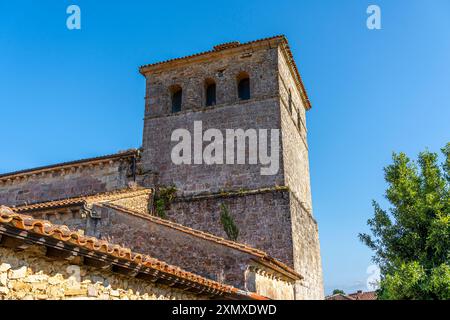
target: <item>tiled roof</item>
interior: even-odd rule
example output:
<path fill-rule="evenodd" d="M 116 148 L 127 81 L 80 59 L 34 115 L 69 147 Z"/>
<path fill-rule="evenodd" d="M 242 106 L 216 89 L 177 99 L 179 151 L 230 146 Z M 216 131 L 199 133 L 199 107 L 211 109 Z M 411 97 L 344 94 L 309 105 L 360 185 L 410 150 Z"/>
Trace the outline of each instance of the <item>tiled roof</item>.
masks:
<path fill-rule="evenodd" d="M 377 296 L 375 291 L 367 292 L 357 291 L 359 292 L 348 294 L 341 294 L 341 293 L 328 296 L 324 299 L 329 300 L 377 300 Z"/>
<path fill-rule="evenodd" d="M 288 276 L 293 279 L 298 280 L 304 278 L 294 270 L 285 264 L 270 256 L 264 251 L 254 248 L 244 244 L 228 240 L 199 230 L 193 229 L 177 223 L 151 215 L 145 215 L 131 209 L 108 203 L 103 204 L 103 206 L 108 207 L 149 220 L 155 223 L 166 226 L 202 239 L 247 253 L 256 257 L 262 262 L 267 264 L 272 268 Z"/>
<path fill-rule="evenodd" d="M 93 237 L 88 237 L 78 232 L 72 231 L 65 226 L 55 225 L 50 222 L 45 220 L 33 219 L 32 217 L 16 213 L 6 207 L 0 206 L 0 225 L 6 225 L 21 230 L 60 241 L 66 244 L 104 255 L 119 259 L 124 260 L 139 266 L 149 268 L 175 277 L 184 280 L 197 284 L 205 288 L 212 289 L 212 293 L 217 291 L 223 294 L 233 295 L 252 299 L 268 299 L 254 293 L 245 292 L 234 287 L 216 282 L 186 271 L 158 260 L 147 255 L 132 252 L 129 248 L 125 248 L 115 244 L 111 244 L 104 240 L 100 240 Z"/>
<path fill-rule="evenodd" d="M 325 300 L 356 300 L 351 297 L 345 294 L 342 294 L 338 293 L 340 294 L 335 294 L 325 297 Z"/>
<path fill-rule="evenodd" d="M 56 164 L 40 167 L 22 170 L 8 173 L 0 174 L 0 180 L 5 180 L 14 178 L 18 177 L 27 176 L 35 174 L 39 174 L 45 172 L 51 172 L 57 170 L 69 169 L 75 167 L 88 165 L 95 164 L 99 164 L 106 163 L 112 161 L 135 157 L 139 157 L 139 150 L 135 149 L 125 151 L 114 154 L 91 158 L 84 159 Z"/>
<path fill-rule="evenodd" d="M 111 201 L 143 195 L 151 194 L 152 190 L 148 189 L 138 187 L 134 188 L 129 188 L 108 192 L 70 198 L 66 198 L 64 199 L 23 205 L 11 208 L 14 211 L 20 213 L 63 207 L 95 203 L 99 203 Z"/>
<path fill-rule="evenodd" d="M 257 258 L 261 262 L 295 280 L 302 279 L 302 276 L 285 264 L 270 256 L 265 252 L 241 243 L 231 241 L 199 230 L 193 229 L 177 223 L 151 215 L 145 215 L 138 211 L 111 203 L 109 202 L 128 197 L 133 197 L 145 194 L 151 194 L 151 189 L 136 188 L 132 189 L 127 189 L 106 193 L 102 193 L 91 195 L 46 202 L 43 202 L 10 208 L 17 213 L 30 213 L 36 211 L 49 210 L 55 208 L 75 206 L 79 206 L 85 204 L 94 204 L 106 206 L 135 216 L 149 220 L 157 224 L 162 225 L 205 240 L 247 253 Z"/>
<path fill-rule="evenodd" d="M 375 291 L 366 292 L 358 291 L 359 292 L 349 294 L 348 296 L 352 297 L 355 300 L 377 300 L 377 296 Z"/>
<path fill-rule="evenodd" d="M 139 68 L 140 71 L 143 75 L 146 71 L 144 70 L 151 67 L 190 59 L 215 53 L 220 51 L 242 47 L 247 46 L 258 43 L 265 42 L 273 40 L 280 40 L 283 44 L 282 48 L 285 52 L 287 54 L 288 62 L 291 67 L 294 74 L 294 78 L 298 86 L 305 104 L 305 109 L 310 109 L 311 105 L 305 88 L 301 77 L 293 57 L 292 51 L 290 49 L 287 39 L 284 35 L 277 35 L 275 36 L 269 37 L 251 41 L 244 43 L 235 42 L 231 42 L 214 46 L 213 50 L 210 50 L 186 56 L 153 63 L 144 65 Z"/>

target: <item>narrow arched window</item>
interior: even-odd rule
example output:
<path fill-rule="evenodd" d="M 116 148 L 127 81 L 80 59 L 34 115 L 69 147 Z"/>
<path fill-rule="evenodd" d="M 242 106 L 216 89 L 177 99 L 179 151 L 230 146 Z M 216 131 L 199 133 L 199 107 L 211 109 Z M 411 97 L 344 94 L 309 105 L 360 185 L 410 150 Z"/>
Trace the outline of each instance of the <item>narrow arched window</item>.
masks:
<path fill-rule="evenodd" d="M 181 111 L 182 99 L 182 88 L 179 86 L 173 86 L 171 89 L 171 95 L 172 109 L 172 113 L 180 112 Z"/>
<path fill-rule="evenodd" d="M 216 105 L 216 84 L 214 81 L 214 80 L 209 79 L 205 81 L 205 95 L 206 99 L 205 104 L 207 106 L 212 106 Z"/>
<path fill-rule="evenodd" d="M 240 100 L 246 100 L 250 99 L 250 81 L 249 76 L 245 73 L 241 73 L 238 77 L 238 96 Z"/>

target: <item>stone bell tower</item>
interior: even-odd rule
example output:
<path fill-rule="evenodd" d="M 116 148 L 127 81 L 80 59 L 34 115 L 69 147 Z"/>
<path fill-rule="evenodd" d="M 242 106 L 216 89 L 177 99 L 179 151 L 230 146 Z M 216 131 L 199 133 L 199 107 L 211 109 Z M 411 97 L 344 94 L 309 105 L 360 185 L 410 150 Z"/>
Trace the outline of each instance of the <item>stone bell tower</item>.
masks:
<path fill-rule="evenodd" d="M 175 185 L 178 196 L 167 214 L 167 218 L 187 226 L 227 238 L 220 217 L 221 207 L 226 206 L 240 233 L 236 240 L 262 250 L 291 266 L 304 278 L 296 284 L 296 299 L 323 299 L 322 271 L 317 224 L 312 213 L 306 121 L 306 112 L 311 106 L 285 36 L 277 36 L 242 44 L 233 42 L 215 46 L 212 50 L 189 56 L 143 66 L 139 70 L 146 80 L 145 114 L 140 183 L 148 187 L 167 186 Z M 189 164 L 174 164 L 170 155 L 176 142 L 172 141 L 172 133 L 179 128 L 194 133 L 194 123 L 200 123 L 203 131 L 212 128 L 224 133 L 229 129 L 256 130 L 265 129 L 279 131 L 279 149 L 271 145 L 278 161 L 277 170 L 271 174 L 260 174 L 264 164 L 237 163 L 209 164 L 193 161 Z M 203 147 L 209 143 L 204 141 Z"/>

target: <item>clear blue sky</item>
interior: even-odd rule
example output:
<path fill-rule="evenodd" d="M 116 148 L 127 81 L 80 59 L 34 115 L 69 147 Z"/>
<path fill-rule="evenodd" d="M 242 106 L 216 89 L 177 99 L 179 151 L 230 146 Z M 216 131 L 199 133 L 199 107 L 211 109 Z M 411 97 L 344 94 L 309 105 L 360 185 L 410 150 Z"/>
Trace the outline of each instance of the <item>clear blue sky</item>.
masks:
<path fill-rule="evenodd" d="M 140 65 L 210 49 L 215 44 L 236 40 L 242 42 L 278 34 L 287 35 L 313 105 L 308 115 L 311 172 L 313 192 L 314 212 L 319 224 L 326 291 L 336 287 L 349 291 L 364 287 L 371 254 L 357 239 L 358 232 L 367 230 L 366 221 L 372 214 L 371 199 L 382 201 L 385 187 L 382 169 L 390 160 L 392 151 L 404 151 L 413 156 L 427 147 L 436 151 L 450 140 L 450 4 L 447 0 L 414 1 L 410 0 L 280 1 L 224 1 L 220 4 L 212 1 L 27 1 L 0 2 L 0 173 L 8 171 L 105 154 L 140 146 L 144 103 L 144 80 L 137 70 Z M 69 31 L 66 27 L 66 7 L 71 4 L 80 5 L 82 12 L 82 31 Z M 369 31 L 366 27 L 366 9 L 369 4 L 378 4 L 382 11 L 382 31 Z"/>

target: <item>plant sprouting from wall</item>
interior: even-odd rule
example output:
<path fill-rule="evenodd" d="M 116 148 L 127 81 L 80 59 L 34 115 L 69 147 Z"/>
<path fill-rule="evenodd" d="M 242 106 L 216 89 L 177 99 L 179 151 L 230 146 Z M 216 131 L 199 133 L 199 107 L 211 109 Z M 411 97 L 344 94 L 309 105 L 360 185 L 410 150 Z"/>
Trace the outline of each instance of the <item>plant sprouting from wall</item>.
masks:
<path fill-rule="evenodd" d="M 230 214 L 228 209 L 226 205 L 222 204 L 220 206 L 221 211 L 221 215 L 220 217 L 222 226 L 223 226 L 225 232 L 230 240 L 235 241 L 237 240 L 239 233 L 238 227 L 236 225 L 234 221 L 232 216 Z"/>
<path fill-rule="evenodd" d="M 155 201 L 155 212 L 157 216 L 164 219 L 168 216 L 166 214 L 166 210 L 170 210 L 170 205 L 175 198 L 177 190 L 175 186 L 172 186 L 168 187 L 160 187 L 157 192 L 156 194 Z"/>

